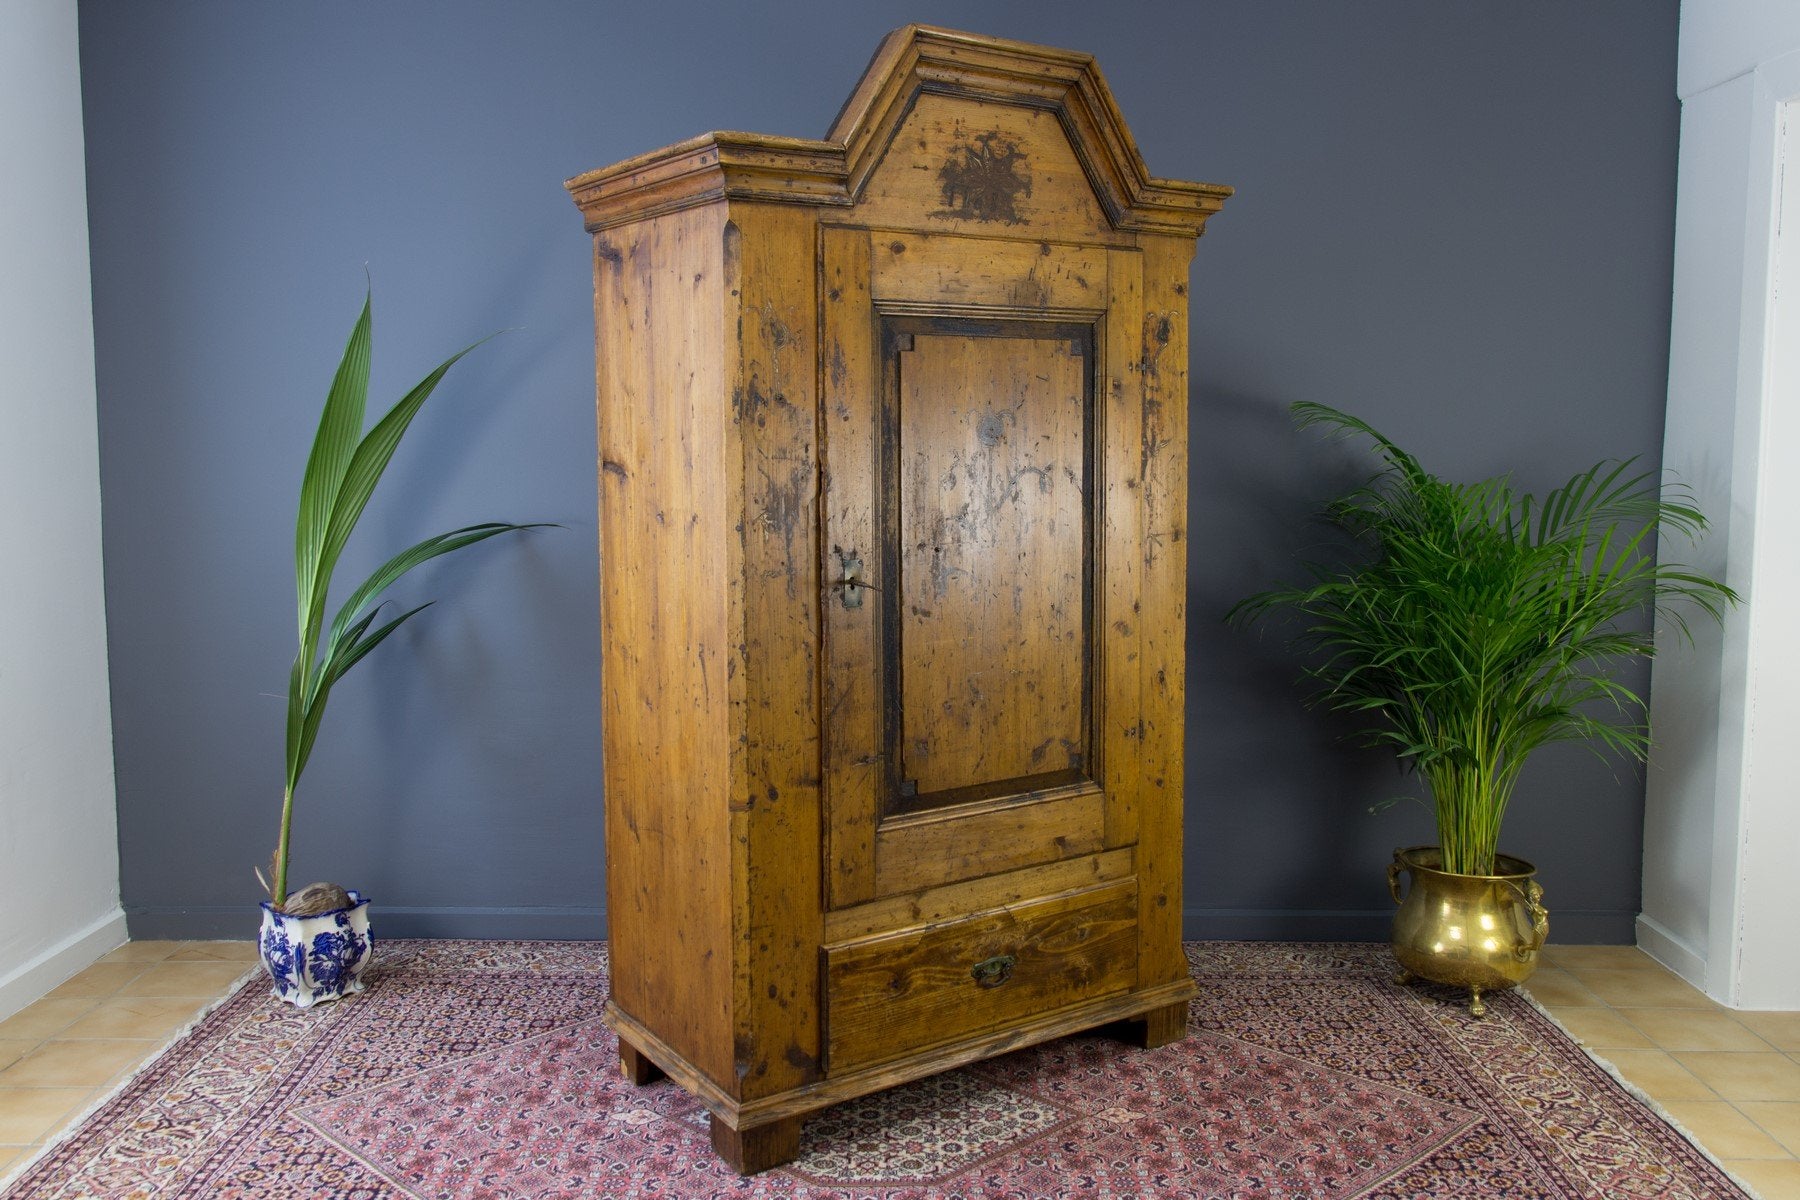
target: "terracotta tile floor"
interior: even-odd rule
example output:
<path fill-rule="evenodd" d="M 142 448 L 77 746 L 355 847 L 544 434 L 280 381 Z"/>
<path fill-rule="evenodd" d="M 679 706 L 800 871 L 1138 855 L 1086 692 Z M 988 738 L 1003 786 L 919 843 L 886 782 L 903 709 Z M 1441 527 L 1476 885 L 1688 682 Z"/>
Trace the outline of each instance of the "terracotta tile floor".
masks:
<path fill-rule="evenodd" d="M 223 996 L 234 982 L 256 963 L 254 942 L 199 942 L 141 941 L 120 947 L 13 1017 L 0 1022 L 0 1178 L 109 1092 L 204 1008 Z"/>
<path fill-rule="evenodd" d="M 1525 989 L 1590 1051 L 1647 1094 L 1765 1200 L 1800 1200 L 1800 1012 L 1738 1012 L 1721 1007 L 1633 947 L 1552 945 Z"/>
<path fill-rule="evenodd" d="M 1526 990 L 1591 1051 L 1640 1087 L 1766 1200 L 1800 1200 L 1800 1013 L 1732 1012 L 1713 1003 L 1633 947 L 1551 946 Z M 134 942 L 122 947 L 9 1020 L 0 1021 L 0 1175 L 56 1134 L 133 1070 L 254 963 L 254 944 L 247 942 Z"/>

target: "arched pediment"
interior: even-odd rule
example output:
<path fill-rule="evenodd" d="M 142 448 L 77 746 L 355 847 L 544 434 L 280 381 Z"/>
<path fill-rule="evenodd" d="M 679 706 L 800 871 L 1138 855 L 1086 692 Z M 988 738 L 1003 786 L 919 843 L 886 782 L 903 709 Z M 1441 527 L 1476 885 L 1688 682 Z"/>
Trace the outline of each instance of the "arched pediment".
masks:
<path fill-rule="evenodd" d="M 1231 188 L 1151 177 L 1092 55 L 912 24 L 888 35 L 827 136 L 828 143 L 844 147 L 847 186 L 853 201 L 867 204 L 872 186 L 911 174 L 936 191 L 939 213 L 961 214 L 979 224 L 1025 223 L 1021 209 L 1077 204 L 1091 195 L 1097 218 L 1113 228 L 1198 234 Z"/>
<path fill-rule="evenodd" d="M 879 220 L 884 207 L 919 214 L 945 229 L 1014 227 L 1027 234 L 1036 214 L 1054 212 L 1062 226 L 1084 218 L 1095 234 L 1116 230 L 1198 235 L 1232 189 L 1216 185 L 1162 179 L 1150 175 L 1092 55 L 911 24 L 888 35 L 823 141 L 718 131 L 572 179 L 567 184 L 592 230 L 722 198 L 858 208 L 859 215 Z"/>

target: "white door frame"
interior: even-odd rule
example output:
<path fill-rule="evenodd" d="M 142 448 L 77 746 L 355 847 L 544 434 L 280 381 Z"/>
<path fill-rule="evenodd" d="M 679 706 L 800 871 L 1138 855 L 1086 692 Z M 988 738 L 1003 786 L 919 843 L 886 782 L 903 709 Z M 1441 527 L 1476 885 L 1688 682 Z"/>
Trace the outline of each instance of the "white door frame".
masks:
<path fill-rule="evenodd" d="M 1697 551 L 1671 543 L 1668 553 L 1725 577 L 1744 599 L 1719 632 L 1695 626 L 1695 641 L 1686 646 L 1660 618 L 1650 716 L 1659 744 L 1652 754 L 1647 792 L 1643 913 L 1638 922 L 1639 944 L 1721 1002 L 1745 1008 L 1800 1007 L 1800 956 L 1795 956 L 1794 914 L 1800 913 L 1800 738 L 1800 694 L 1789 678 L 1800 673 L 1800 336 L 1800 52 L 1793 51 L 1684 101 L 1670 384 L 1663 463 L 1676 481 L 1692 489 L 1716 531 Z"/>

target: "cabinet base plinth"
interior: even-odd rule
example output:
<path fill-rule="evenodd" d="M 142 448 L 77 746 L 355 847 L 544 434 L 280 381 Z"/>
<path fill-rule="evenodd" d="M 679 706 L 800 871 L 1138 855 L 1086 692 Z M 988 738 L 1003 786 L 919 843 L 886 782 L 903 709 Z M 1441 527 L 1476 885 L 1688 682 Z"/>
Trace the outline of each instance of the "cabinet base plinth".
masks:
<path fill-rule="evenodd" d="M 756 1174 L 791 1161 L 798 1156 L 802 1121 L 799 1117 L 791 1117 L 743 1130 L 735 1130 L 715 1112 L 710 1118 L 710 1138 L 713 1149 L 727 1165 L 740 1175 Z"/>
<path fill-rule="evenodd" d="M 666 1077 L 666 1073 L 638 1049 L 622 1039 L 618 1042 L 621 1073 L 625 1079 L 636 1086 L 644 1086 L 657 1080 Z"/>
<path fill-rule="evenodd" d="M 1102 998 L 1048 1014 L 1039 1019 L 955 1044 L 928 1048 L 892 1061 L 825 1078 L 807 1086 L 748 1101 L 733 1098 L 644 1025 L 609 1001 L 603 1016 L 620 1038 L 621 1062 L 631 1079 L 629 1063 L 638 1058 L 655 1069 L 658 1062 L 676 1084 L 700 1100 L 710 1111 L 711 1144 L 722 1159 L 740 1174 L 753 1174 L 792 1161 L 798 1154 L 802 1119 L 827 1107 L 1053 1038 L 1104 1028 L 1133 1044 L 1156 1047 L 1184 1037 L 1188 998 L 1195 993 L 1191 980 L 1183 979 L 1133 993 Z M 654 1064 L 635 1047 L 650 1046 L 658 1060 Z"/>
<path fill-rule="evenodd" d="M 1146 1049 L 1155 1049 L 1181 1040 L 1186 1036 L 1188 1007 L 1186 1002 L 1163 1006 L 1117 1024 L 1111 1028 L 1125 1042 Z"/>

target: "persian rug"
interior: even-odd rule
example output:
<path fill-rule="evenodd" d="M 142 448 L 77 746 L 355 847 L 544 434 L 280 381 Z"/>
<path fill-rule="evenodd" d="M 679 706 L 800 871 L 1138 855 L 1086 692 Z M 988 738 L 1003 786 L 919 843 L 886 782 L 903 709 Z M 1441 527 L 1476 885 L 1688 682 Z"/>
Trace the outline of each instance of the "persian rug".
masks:
<path fill-rule="evenodd" d="M 1059 1040 L 831 1109 L 806 1123 L 800 1159 L 788 1167 L 740 1179 L 710 1153 L 704 1110 L 669 1081 L 634 1088 L 617 1073 L 616 1041 L 597 1016 L 608 984 L 601 943 L 382 942 L 364 994 L 305 1012 L 271 1000 L 262 980 L 241 987 L 2 1192 L 5 1200 L 89 1197 L 331 1197 L 343 1200 L 572 1200 L 599 1197 L 892 1200 L 1174 1197 L 1194 1200 L 1455 1197 L 1461 1200 L 1718 1200 L 1747 1194 L 1520 996 L 1493 995 L 1487 1018 L 1474 1021 L 1448 990 L 1395 987 L 1385 946 L 1358 944 L 1192 943 L 1187 948 L 1199 988 L 1185 1041 L 1149 1052 L 1095 1034 Z"/>

